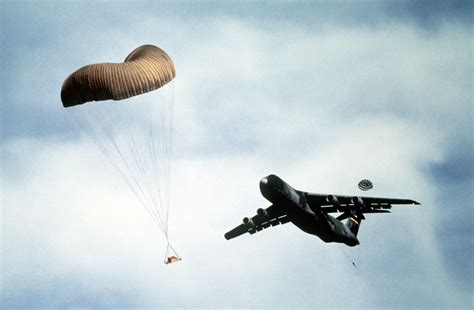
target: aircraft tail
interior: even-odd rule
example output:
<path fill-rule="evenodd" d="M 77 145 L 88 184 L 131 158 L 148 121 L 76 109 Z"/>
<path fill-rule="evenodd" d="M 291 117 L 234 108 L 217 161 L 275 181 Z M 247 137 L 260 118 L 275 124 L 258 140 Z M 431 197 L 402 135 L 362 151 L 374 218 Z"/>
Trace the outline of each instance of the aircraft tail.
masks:
<path fill-rule="evenodd" d="M 359 214 L 355 212 L 351 212 L 351 214 L 350 216 L 347 220 L 346 225 L 353 234 L 357 237 L 357 236 L 361 222 L 365 218 L 362 213 Z"/>

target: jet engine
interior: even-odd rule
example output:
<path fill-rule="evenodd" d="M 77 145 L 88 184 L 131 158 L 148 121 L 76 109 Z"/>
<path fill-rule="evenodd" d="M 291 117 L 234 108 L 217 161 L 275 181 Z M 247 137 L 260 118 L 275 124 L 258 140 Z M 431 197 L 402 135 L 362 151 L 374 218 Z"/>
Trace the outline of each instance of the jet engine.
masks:
<path fill-rule="evenodd" d="M 351 200 L 352 204 L 354 204 L 356 206 L 360 207 L 364 207 L 365 205 L 362 199 L 363 198 L 357 197 L 353 197 Z"/>
<path fill-rule="evenodd" d="M 255 226 L 252 220 L 253 219 L 251 219 L 247 217 L 246 217 L 244 218 L 243 219 L 243 224 L 250 226 Z"/>
<path fill-rule="evenodd" d="M 257 214 L 261 217 L 267 218 L 268 216 L 268 214 L 266 210 L 261 208 L 260 208 L 258 209 L 257 210 Z"/>
<path fill-rule="evenodd" d="M 326 200 L 329 204 L 330 202 L 339 212 L 342 208 L 341 205 L 336 196 L 332 195 L 328 195 L 326 198 Z"/>

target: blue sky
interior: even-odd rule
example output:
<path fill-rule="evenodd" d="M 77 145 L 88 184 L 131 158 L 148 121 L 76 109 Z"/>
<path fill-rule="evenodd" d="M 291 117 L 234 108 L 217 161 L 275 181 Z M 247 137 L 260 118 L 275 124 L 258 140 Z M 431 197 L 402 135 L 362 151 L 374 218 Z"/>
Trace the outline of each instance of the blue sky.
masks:
<path fill-rule="evenodd" d="M 468 1 L 434 2 L 379 2 L 255 3 L 171 2 L 35 3 L 2 1 L 1 5 L 1 103 L 2 306 L 115 307 L 318 307 L 333 308 L 401 307 L 472 308 L 473 191 L 472 6 Z M 143 43 L 160 46 L 172 57 L 176 67 L 173 196 L 170 232 L 184 261 L 169 268 L 161 263 L 165 242 L 115 171 L 108 167 L 92 142 L 74 125 L 61 104 L 59 95 L 62 82 L 75 69 L 93 62 L 121 62 L 130 51 Z M 230 241 L 223 240 L 223 233 L 268 203 L 258 194 L 258 179 L 274 172 L 298 189 L 326 193 L 357 194 L 357 181 L 367 177 L 375 183 L 372 195 L 414 198 L 422 203 L 421 208 L 399 207 L 389 215 L 371 216 L 361 226 L 359 247 L 344 250 L 359 264 L 356 270 L 339 249 L 288 225 Z"/>

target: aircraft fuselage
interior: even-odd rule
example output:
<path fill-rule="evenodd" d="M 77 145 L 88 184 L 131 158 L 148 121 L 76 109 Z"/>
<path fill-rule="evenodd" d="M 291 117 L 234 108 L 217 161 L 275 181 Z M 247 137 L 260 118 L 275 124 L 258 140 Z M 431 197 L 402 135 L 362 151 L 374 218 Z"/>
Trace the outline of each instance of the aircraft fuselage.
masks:
<path fill-rule="evenodd" d="M 275 206 L 284 210 L 289 216 L 292 223 L 303 231 L 309 234 L 315 235 L 325 242 L 334 242 L 343 243 L 349 246 L 355 246 L 359 244 L 357 237 L 351 232 L 345 224 L 333 217 L 323 212 L 319 209 L 312 209 L 307 203 L 303 192 L 296 190 L 277 176 L 273 175 L 269 175 L 260 181 L 260 190 L 263 196 Z"/>

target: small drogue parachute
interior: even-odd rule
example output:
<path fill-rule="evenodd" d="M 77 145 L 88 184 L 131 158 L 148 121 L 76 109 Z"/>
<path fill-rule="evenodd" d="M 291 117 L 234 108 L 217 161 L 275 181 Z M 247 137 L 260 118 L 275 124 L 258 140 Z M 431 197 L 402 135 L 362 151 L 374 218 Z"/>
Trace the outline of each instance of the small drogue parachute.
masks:
<path fill-rule="evenodd" d="M 367 179 L 362 179 L 358 184 L 358 188 L 363 191 L 367 191 L 373 188 L 373 185 L 371 181 Z"/>
<path fill-rule="evenodd" d="M 129 188 L 157 225 L 166 238 L 167 246 L 165 262 L 170 263 L 182 260 L 169 242 L 168 228 L 171 182 L 174 87 L 171 82 L 176 74 L 174 65 L 167 53 L 158 47 L 151 45 L 143 45 L 132 51 L 125 59 L 123 63 L 101 63 L 84 66 L 67 77 L 62 86 L 61 97 L 64 108 L 73 107 L 73 118 L 80 130 L 88 135 L 112 166 L 124 179 Z M 116 100 L 101 103 L 95 101 Z M 163 87 L 158 92 L 151 92 Z M 171 87 L 164 86 L 171 83 Z M 168 257 L 170 253 L 175 254 Z M 136 98 L 131 98 L 142 94 Z"/>

